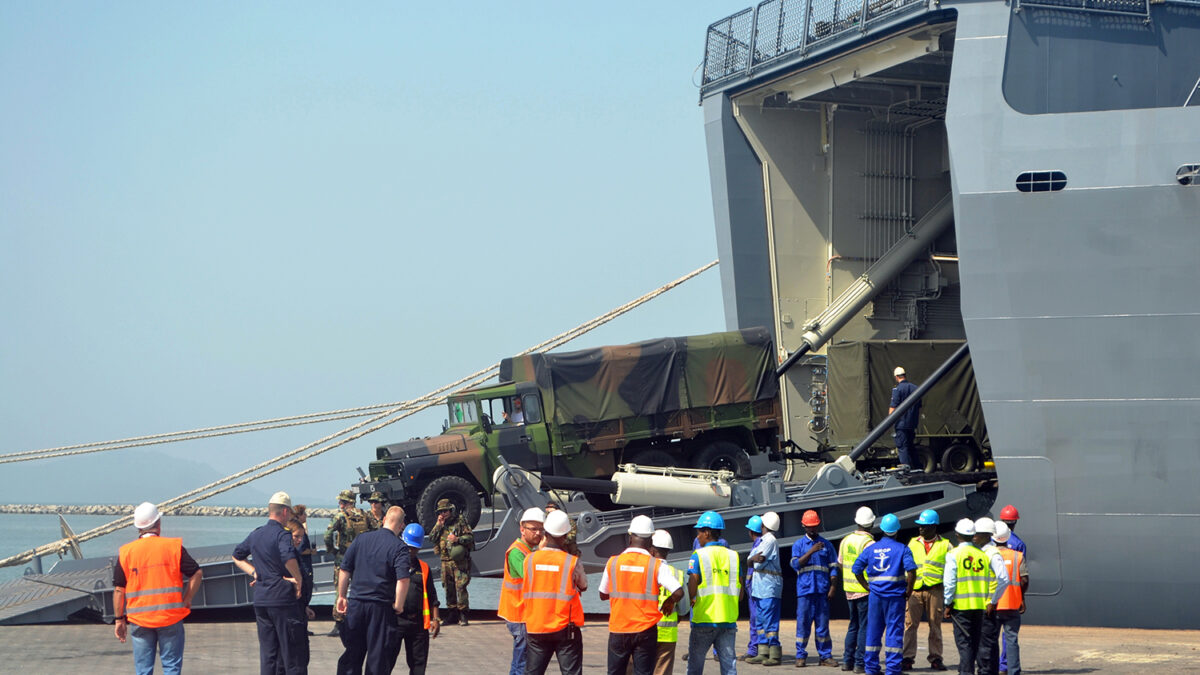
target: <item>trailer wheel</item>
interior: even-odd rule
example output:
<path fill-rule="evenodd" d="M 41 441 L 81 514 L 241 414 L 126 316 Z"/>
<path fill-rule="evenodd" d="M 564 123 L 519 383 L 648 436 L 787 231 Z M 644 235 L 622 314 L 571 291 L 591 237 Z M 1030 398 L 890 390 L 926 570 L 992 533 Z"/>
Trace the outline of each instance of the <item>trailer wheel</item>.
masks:
<path fill-rule="evenodd" d="M 436 524 L 437 516 L 436 504 L 442 499 L 448 499 L 456 506 L 458 513 L 465 515 L 468 523 L 473 529 L 480 519 L 482 504 L 475 487 L 467 480 L 459 476 L 441 476 L 432 481 L 422 490 L 416 506 L 418 522 L 428 531 Z"/>
<path fill-rule="evenodd" d="M 933 473 L 937 468 L 937 463 L 932 449 L 927 446 L 921 445 L 914 446 L 914 455 L 915 466 L 911 468 L 918 469 L 925 473 Z"/>
<path fill-rule="evenodd" d="M 941 469 L 946 472 L 957 473 L 965 473 L 975 471 L 979 462 L 979 456 L 976 450 L 968 444 L 962 443 L 954 443 L 947 448 L 941 457 Z"/>
<path fill-rule="evenodd" d="M 696 455 L 693 462 L 695 468 L 710 470 L 725 470 L 732 471 L 738 477 L 745 478 L 751 476 L 751 467 L 749 458 L 743 450 L 734 442 L 727 440 L 714 440 L 703 447 Z"/>

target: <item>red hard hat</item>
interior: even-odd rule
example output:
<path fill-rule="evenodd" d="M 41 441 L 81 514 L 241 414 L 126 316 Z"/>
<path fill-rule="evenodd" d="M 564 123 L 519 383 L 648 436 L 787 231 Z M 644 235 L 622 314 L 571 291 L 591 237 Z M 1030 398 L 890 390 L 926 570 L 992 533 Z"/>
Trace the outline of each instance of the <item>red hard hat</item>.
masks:
<path fill-rule="evenodd" d="M 1015 506 L 1007 505 L 1000 511 L 1000 520 L 1005 521 L 1015 521 L 1019 520 L 1019 513 Z"/>
<path fill-rule="evenodd" d="M 815 510 L 806 510 L 802 516 L 802 525 L 807 526 L 819 526 L 821 521 L 819 516 Z"/>

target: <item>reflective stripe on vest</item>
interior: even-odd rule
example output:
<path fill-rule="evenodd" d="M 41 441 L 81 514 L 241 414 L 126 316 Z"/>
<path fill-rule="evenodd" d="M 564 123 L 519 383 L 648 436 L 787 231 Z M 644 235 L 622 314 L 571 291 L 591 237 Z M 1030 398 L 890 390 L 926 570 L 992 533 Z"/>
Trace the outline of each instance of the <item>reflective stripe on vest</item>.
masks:
<path fill-rule="evenodd" d="M 700 581 L 693 604 L 692 615 L 692 623 L 732 623 L 737 621 L 739 592 L 738 586 L 739 576 L 739 562 L 737 554 L 730 549 L 720 546 L 705 546 L 696 551 L 700 566 Z"/>
<path fill-rule="evenodd" d="M 578 591 L 572 582 L 573 575 L 578 559 L 559 549 L 545 549 L 534 552 L 526 557 L 525 562 L 521 612 L 527 632 L 538 634 L 558 632 L 572 622 L 578 626 L 583 626 L 583 613 Z"/>
<path fill-rule="evenodd" d="M 498 613 L 499 617 L 513 623 L 522 623 L 522 596 L 523 578 L 511 577 L 509 569 L 508 560 L 509 556 L 514 549 L 521 551 L 526 560 L 533 550 L 519 537 L 506 551 L 504 558 L 503 578 L 499 602 Z"/>
<path fill-rule="evenodd" d="M 657 642 L 673 643 L 678 641 L 678 610 L 676 607 L 671 614 L 662 616 L 658 623 Z M 683 571 L 668 566 L 668 569 L 683 586 L 685 584 Z M 660 605 L 672 594 L 664 587 L 660 587 L 658 601 Z"/>
<path fill-rule="evenodd" d="M 427 631 L 431 625 L 431 619 L 429 601 L 427 590 L 430 571 L 428 565 L 423 561 L 418 560 L 422 576 L 421 581 L 423 625 Z"/>
<path fill-rule="evenodd" d="M 126 600 L 126 612 L 130 622 L 146 628 L 159 628 L 177 623 L 189 614 L 190 610 L 183 605 L 183 584 L 180 564 L 182 553 L 182 539 L 146 536 L 119 548 L 119 563 L 126 576 L 125 596 Z"/>
<path fill-rule="evenodd" d="M 947 553 L 952 549 L 949 541 L 939 536 L 935 540 L 928 553 L 926 553 L 923 539 L 918 536 L 909 541 L 908 546 L 918 567 L 914 591 L 926 587 L 935 586 L 943 583 L 945 561 Z"/>
<path fill-rule="evenodd" d="M 843 574 L 843 590 L 848 593 L 866 593 L 867 589 L 861 585 L 850 571 L 861 552 L 874 540 L 869 534 L 854 532 L 844 538 L 841 543 L 839 553 L 843 568 L 847 573 Z"/>
<path fill-rule="evenodd" d="M 954 610 L 984 610 L 990 597 L 989 586 L 995 582 L 995 576 L 991 569 L 989 555 L 971 545 L 956 548 L 957 583 L 955 591 Z"/>
<path fill-rule="evenodd" d="M 606 566 L 608 574 L 610 603 L 609 630 L 613 633 L 634 633 L 646 630 L 657 624 L 662 615 L 659 611 L 657 573 L 661 562 L 647 553 L 633 552 L 624 552 L 610 558 Z"/>
<path fill-rule="evenodd" d="M 1020 571 L 1024 555 L 1020 552 L 1004 547 L 998 550 L 1003 559 L 1009 575 L 1010 582 L 997 604 L 997 610 L 1019 610 L 1023 603 L 1023 594 L 1020 581 Z"/>

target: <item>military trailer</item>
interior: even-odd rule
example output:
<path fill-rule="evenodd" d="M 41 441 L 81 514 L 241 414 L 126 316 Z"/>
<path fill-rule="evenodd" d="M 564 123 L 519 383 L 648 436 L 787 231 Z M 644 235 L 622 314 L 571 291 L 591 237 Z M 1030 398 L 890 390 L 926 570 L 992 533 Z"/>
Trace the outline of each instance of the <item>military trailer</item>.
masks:
<path fill-rule="evenodd" d="M 828 430 L 821 444 L 823 449 L 837 455 L 849 451 L 888 415 L 891 392 L 895 384 L 893 368 L 904 366 L 909 381 L 919 385 L 964 343 L 959 340 L 922 340 L 900 341 L 866 340 L 833 343 L 827 346 L 827 376 Z M 956 363 L 922 398 L 919 422 L 916 432 L 916 469 L 932 472 L 966 473 L 983 470 L 992 456 L 970 356 Z M 886 434 L 869 447 L 857 463 L 861 468 L 881 468 L 896 464 L 897 454 L 891 435 Z"/>
<path fill-rule="evenodd" d="M 502 457 L 511 464 L 544 475 L 593 479 L 610 477 L 621 463 L 726 470 L 745 478 L 779 468 L 781 415 L 772 338 L 765 328 L 750 328 L 739 331 L 651 340 L 632 344 L 561 353 L 536 353 L 502 360 L 498 384 L 473 388 L 452 395 L 447 402 L 448 421 L 441 435 L 378 447 L 366 481 L 356 486 L 364 494 L 377 490 L 428 526 L 433 523 L 437 500 L 451 499 L 474 527 L 484 504 L 492 505 L 495 473 Z M 608 495 L 590 493 L 587 498 L 599 509 L 611 507 Z"/>

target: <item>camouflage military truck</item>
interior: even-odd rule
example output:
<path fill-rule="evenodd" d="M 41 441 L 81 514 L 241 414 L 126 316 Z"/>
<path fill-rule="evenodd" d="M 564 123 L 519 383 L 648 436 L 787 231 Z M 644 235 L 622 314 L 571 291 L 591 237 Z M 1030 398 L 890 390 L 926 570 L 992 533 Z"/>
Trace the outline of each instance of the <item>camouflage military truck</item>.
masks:
<path fill-rule="evenodd" d="M 492 477 L 502 455 L 509 463 L 544 474 L 586 478 L 608 478 L 621 463 L 733 470 L 743 476 L 765 473 L 780 456 L 780 407 L 772 339 L 765 328 L 664 339 L 564 353 L 539 353 L 502 360 L 498 384 L 462 391 L 448 399 L 448 424 L 441 435 L 378 447 L 366 481 L 355 486 L 364 494 L 378 490 L 429 528 L 436 519 L 436 502 L 450 498 L 474 527 L 483 504 L 492 505 Z M 588 496 L 600 509 L 610 505 L 603 496 Z"/>
<path fill-rule="evenodd" d="M 827 346 L 829 426 L 821 448 L 835 454 L 845 454 L 887 416 L 892 388 L 896 385 L 892 370 L 897 366 L 905 367 L 909 381 L 918 386 L 964 343 L 953 340 L 918 340 L 914 341 L 854 341 L 835 343 Z M 960 362 L 922 397 L 919 426 L 915 433 L 917 467 L 929 472 L 938 470 L 959 473 L 984 470 L 984 461 L 991 461 L 991 450 L 972 366 L 969 356 Z M 885 434 L 858 462 L 859 466 L 876 467 L 894 466 L 898 458 L 891 434 Z"/>

